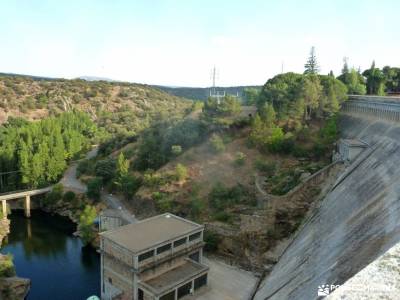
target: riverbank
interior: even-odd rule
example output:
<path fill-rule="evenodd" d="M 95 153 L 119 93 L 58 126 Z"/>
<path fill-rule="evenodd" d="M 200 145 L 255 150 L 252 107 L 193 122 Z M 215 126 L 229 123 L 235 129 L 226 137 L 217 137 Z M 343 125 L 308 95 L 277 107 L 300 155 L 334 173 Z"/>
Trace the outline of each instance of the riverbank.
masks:
<path fill-rule="evenodd" d="M 29 291 L 31 283 L 29 279 L 17 277 L 16 274 L 13 262 L 13 259 L 11 255 L 6 255 L 0 254 L 0 299 L 25 299 Z M 4 239 L 6 238 L 10 231 L 10 220 L 6 218 L 0 218 L 0 249 Z"/>

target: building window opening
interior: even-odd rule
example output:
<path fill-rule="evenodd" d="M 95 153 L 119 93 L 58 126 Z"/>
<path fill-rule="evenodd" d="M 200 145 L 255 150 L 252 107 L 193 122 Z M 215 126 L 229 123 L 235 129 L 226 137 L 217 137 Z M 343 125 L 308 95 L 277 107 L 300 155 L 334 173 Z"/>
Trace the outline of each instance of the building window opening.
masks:
<path fill-rule="evenodd" d="M 201 232 L 197 232 L 199 233 L 195 233 L 189 236 L 189 241 L 193 241 L 199 239 L 201 235 Z"/>
<path fill-rule="evenodd" d="M 138 290 L 138 300 L 144 300 L 144 294 L 143 290 L 139 289 Z"/>
<path fill-rule="evenodd" d="M 149 258 L 153 257 L 154 255 L 154 250 L 153 250 L 146 252 L 139 255 L 138 257 L 138 261 L 140 262 Z"/>
<path fill-rule="evenodd" d="M 168 292 L 170 293 L 164 295 L 160 297 L 160 300 L 175 300 L 175 290 L 171 292 Z"/>
<path fill-rule="evenodd" d="M 187 238 L 186 237 L 175 241 L 174 242 L 173 244 L 174 248 L 178 247 L 186 243 Z"/>
<path fill-rule="evenodd" d="M 188 283 L 178 288 L 178 299 L 179 299 L 189 294 L 190 294 L 192 286 L 192 282 L 188 282 Z"/>
<path fill-rule="evenodd" d="M 190 259 L 196 262 L 199 262 L 200 260 L 200 254 L 198 250 L 197 252 L 190 254 L 189 257 Z"/>
<path fill-rule="evenodd" d="M 171 249 L 172 245 L 173 244 L 167 244 L 158 248 L 157 249 L 157 254 L 160 254 L 167 251 Z"/>
<path fill-rule="evenodd" d="M 203 286 L 205 286 L 207 283 L 207 274 L 205 274 L 200 277 L 196 278 L 194 281 L 194 290 L 196 290 Z"/>

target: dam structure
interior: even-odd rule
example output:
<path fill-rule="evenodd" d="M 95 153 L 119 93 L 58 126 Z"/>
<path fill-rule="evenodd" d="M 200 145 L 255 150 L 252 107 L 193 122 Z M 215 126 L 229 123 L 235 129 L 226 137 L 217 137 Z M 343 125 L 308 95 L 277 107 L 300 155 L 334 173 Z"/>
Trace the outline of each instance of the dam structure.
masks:
<path fill-rule="evenodd" d="M 340 174 L 335 183 L 326 196 L 310 214 L 296 233 L 272 270 L 261 282 L 253 298 L 257 300 L 272 299 L 276 300 L 293 299 L 320 299 L 331 292 L 331 287 L 343 284 L 394 246 L 400 241 L 400 97 L 350 96 L 348 101 L 343 104 L 339 118 L 340 139 L 355 141 L 368 145 L 352 160 L 348 162 L 345 170 Z"/>

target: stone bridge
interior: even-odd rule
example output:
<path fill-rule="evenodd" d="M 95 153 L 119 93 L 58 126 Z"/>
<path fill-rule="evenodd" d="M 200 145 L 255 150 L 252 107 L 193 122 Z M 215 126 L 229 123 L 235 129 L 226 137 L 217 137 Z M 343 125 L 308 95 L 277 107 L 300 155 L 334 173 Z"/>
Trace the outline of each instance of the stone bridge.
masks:
<path fill-rule="evenodd" d="M 350 96 L 349 100 L 343 105 L 339 120 L 340 138 L 360 140 L 371 146 L 359 154 L 338 177 L 335 183 L 322 201 L 310 214 L 282 254 L 271 272 L 260 284 L 254 298 L 258 300 L 271 299 L 281 300 L 290 299 L 300 300 L 319 299 L 317 292 L 320 285 L 342 285 L 394 246 L 400 242 L 400 170 L 399 166 L 400 156 L 400 97 Z M 396 298 L 387 297 L 384 299 L 397 299 L 400 291 L 396 290 Z M 373 299 L 366 297 L 359 297 L 359 299 Z"/>
<path fill-rule="evenodd" d="M 52 187 L 46 187 L 46 188 L 31 190 L 16 191 L 8 193 L 0 194 L 0 200 L 2 204 L 2 211 L 3 217 L 7 216 L 7 201 L 10 200 L 25 198 L 24 205 L 25 216 L 30 218 L 30 206 L 31 208 L 30 201 L 31 201 L 30 197 L 36 195 L 44 194 L 50 192 L 52 189 Z"/>

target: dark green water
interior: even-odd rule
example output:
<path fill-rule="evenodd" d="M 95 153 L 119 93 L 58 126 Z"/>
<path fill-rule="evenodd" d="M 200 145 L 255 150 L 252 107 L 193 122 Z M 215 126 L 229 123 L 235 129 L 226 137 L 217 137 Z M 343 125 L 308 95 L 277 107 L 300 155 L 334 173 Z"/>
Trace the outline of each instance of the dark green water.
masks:
<path fill-rule="evenodd" d="M 64 299 L 73 300 L 85 299 L 91 295 L 99 295 L 100 289 L 100 263 L 99 255 L 92 249 L 82 248 L 82 241 L 71 234 L 75 231 L 75 225 L 65 218 L 48 214 L 41 211 L 34 210 L 30 219 L 26 219 L 21 211 L 13 211 L 9 217 L 11 221 L 11 231 L 0 252 L 13 254 L 14 262 L 18 276 L 31 279 L 31 289 L 27 299 L 31 300 L 42 299 Z"/>

